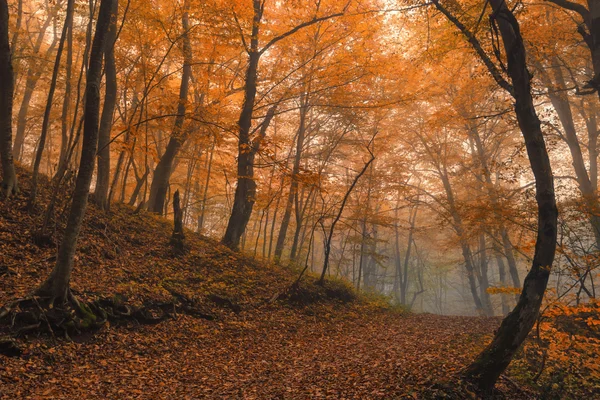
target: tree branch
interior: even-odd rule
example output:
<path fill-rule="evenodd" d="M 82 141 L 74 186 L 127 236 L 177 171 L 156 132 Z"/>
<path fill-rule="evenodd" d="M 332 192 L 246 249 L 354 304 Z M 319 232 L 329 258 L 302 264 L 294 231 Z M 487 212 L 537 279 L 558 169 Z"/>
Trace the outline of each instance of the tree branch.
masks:
<path fill-rule="evenodd" d="M 326 20 L 330 19 L 344 15 L 344 12 L 340 12 L 338 13 L 332 14 L 322 17 L 316 18 L 316 17 L 311 20 L 305 22 L 270 40 L 259 52 L 260 56 L 261 55 L 272 46 L 278 42 L 304 28 Z"/>
<path fill-rule="evenodd" d="M 512 96 L 514 97 L 514 90 L 512 86 L 502 75 L 500 71 L 492 61 L 482 47 L 480 42 L 458 18 L 453 15 L 448 9 L 441 5 L 439 0 L 432 0 L 432 2 L 439 11 L 446 16 L 446 18 L 456 26 L 466 38 L 482 61 L 496 82 Z"/>
<path fill-rule="evenodd" d="M 568 0 L 544 0 L 554 4 L 564 9 L 578 13 L 582 18 L 587 21 L 590 15 L 588 9 L 584 6 L 580 4 L 572 2 Z"/>

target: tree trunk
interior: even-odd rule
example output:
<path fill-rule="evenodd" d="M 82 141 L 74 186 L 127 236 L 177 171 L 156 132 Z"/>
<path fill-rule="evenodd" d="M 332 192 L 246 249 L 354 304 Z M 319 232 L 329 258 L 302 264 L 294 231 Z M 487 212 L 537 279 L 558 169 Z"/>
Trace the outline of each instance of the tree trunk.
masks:
<path fill-rule="evenodd" d="M 494 238 L 492 238 L 492 244 L 494 255 L 496 259 L 497 264 L 499 273 L 499 277 L 500 287 L 504 289 L 507 285 L 506 278 L 506 269 L 499 246 Z M 510 312 L 508 297 L 507 293 L 501 293 L 502 311 L 502 315 L 505 316 Z"/>
<path fill-rule="evenodd" d="M 183 229 L 183 211 L 181 207 L 180 197 L 179 190 L 176 190 L 173 197 L 174 223 L 174 227 L 171 239 L 171 244 L 176 253 L 183 253 L 185 249 L 184 241 L 185 237 Z"/>
<path fill-rule="evenodd" d="M 14 159 L 20 160 L 24 145 L 27 116 L 32 97 L 42 73 L 42 66 L 45 62 L 40 60 L 40 65 L 33 64 L 38 57 L 34 57 L 29 67 L 26 78 L 25 88 L 21 104 L 17 118 L 17 128 L 14 141 L 13 154 Z M 36 39 L 33 49 L 33 54 L 38 54 L 43 43 L 46 31 L 52 21 L 56 16 L 61 3 L 57 3 L 44 22 Z M 53 44 L 46 52 L 47 57 L 53 48 Z"/>
<path fill-rule="evenodd" d="M 518 123 L 524 138 L 530 163 L 536 182 L 536 199 L 538 207 L 538 226 L 535 250 L 531 268 L 525 279 L 522 293 L 514 310 L 505 318 L 492 341 L 470 366 L 464 372 L 464 376 L 483 392 L 490 392 L 500 375 L 506 368 L 532 328 L 537 318 L 547 284 L 555 253 L 557 234 L 557 212 L 552 171 L 540 123 L 532 99 L 530 82 L 531 76 L 527 68 L 525 49 L 518 22 L 503 0 L 490 0 L 493 11 L 493 20 L 499 28 L 508 62 L 508 72 L 514 89 L 515 109 Z"/>
<path fill-rule="evenodd" d="M 200 214 L 198 218 L 198 232 L 202 233 L 204 228 L 204 224 L 206 211 L 206 206 L 208 195 L 208 190 L 210 182 L 214 151 L 215 148 L 216 138 L 214 138 L 212 144 L 209 157 L 208 159 L 207 172 L 206 180 L 204 186 L 204 190 L 202 198 Z"/>
<path fill-rule="evenodd" d="M 2 175 L 1 192 L 7 197 L 18 192 L 18 186 L 13 159 L 12 150 L 12 114 L 13 102 L 14 80 L 11 56 L 11 51 L 9 43 L 9 14 L 8 5 L 6 0 L 0 0 L 0 155 L 2 170 Z"/>
<path fill-rule="evenodd" d="M 113 120 L 114 110 L 117 97 L 117 77 L 114 50 L 117 32 L 118 0 L 113 0 L 111 15 L 111 20 L 106 40 L 105 59 L 105 95 L 103 108 L 100 121 L 98 143 L 99 150 L 97 160 L 97 176 L 96 185 L 94 193 L 94 200 L 101 209 L 108 209 L 110 205 L 108 201 L 108 195 L 110 180 L 110 136 Z"/>
<path fill-rule="evenodd" d="M 300 111 L 300 122 L 297 135 L 296 147 L 296 151 L 293 168 L 292 170 L 290 187 L 285 209 L 279 232 L 275 249 L 274 259 L 277 264 L 280 260 L 284 246 L 295 196 L 298 190 L 298 175 L 299 175 L 306 128 L 306 117 L 308 112 L 307 99 L 306 100 L 307 95 L 303 93 L 300 100 L 301 104 Z"/>
<path fill-rule="evenodd" d="M 600 251 L 600 219 L 598 203 L 598 197 L 587 170 L 582 150 L 580 145 L 569 99 L 566 93 L 566 85 L 559 61 L 555 56 L 552 60 L 553 65 L 552 67 L 554 84 L 548 74 L 538 62 L 537 64 L 542 80 L 548 89 L 548 95 L 554 108 L 557 113 L 565 134 L 563 138 L 568 146 L 572 159 L 572 164 L 578 184 L 579 190 L 582 196 L 583 200 L 596 242 L 596 249 Z"/>
<path fill-rule="evenodd" d="M 37 194 L 37 184 L 40 165 L 44 149 L 50 122 L 50 115 L 52 107 L 53 99 L 59 72 L 62 53 L 67 35 L 73 20 L 74 4 L 74 0 L 68 0 L 65 20 L 58 47 L 54 66 L 44 114 L 40 137 L 34 160 L 31 189 L 28 204 L 30 210 L 34 207 Z"/>
<path fill-rule="evenodd" d="M 323 268 L 318 283 L 322 285 L 324 282 L 325 276 L 328 270 L 329 261 L 329 257 L 331 249 L 331 244 L 336 224 L 340 219 L 344 209 L 349 197 L 360 178 L 362 177 L 373 161 L 374 161 L 375 157 L 369 148 L 368 149 L 371 156 L 368 162 L 366 162 L 362 170 L 357 174 L 352 183 L 346 192 L 339 209 L 337 214 L 330 227 L 328 234 L 325 239 L 324 252 L 324 257 Z M 375 139 L 375 135 L 371 141 L 371 142 Z"/>
<path fill-rule="evenodd" d="M 67 43 L 67 49 L 65 71 L 66 71 L 65 82 L 65 88 L 61 120 L 61 141 L 58 166 L 58 170 L 60 170 L 67 167 L 66 163 L 68 150 L 69 150 L 69 120 L 71 96 L 71 82 L 73 58 L 73 24 L 71 23 L 68 30 L 66 39 Z"/>
<path fill-rule="evenodd" d="M 54 301 L 64 302 L 68 299 L 70 278 L 72 271 L 77 242 L 85 213 L 94 167 L 98 141 L 98 133 L 100 98 L 100 89 L 102 69 L 102 61 L 113 0 L 101 0 L 88 70 L 85 97 L 84 128 L 81 159 L 66 229 L 59 249 L 55 266 L 50 275 L 37 291 L 37 295 L 49 297 Z"/>
<path fill-rule="evenodd" d="M 479 254 L 480 274 L 481 278 L 479 284 L 480 294 L 483 304 L 486 316 L 493 316 L 494 312 L 489 293 L 488 292 L 489 285 L 488 268 L 488 260 L 487 256 L 485 234 L 481 232 L 479 239 Z"/>
<path fill-rule="evenodd" d="M 258 45 L 259 26 L 262 16 L 262 9 L 260 1 L 254 0 L 254 13 L 252 31 L 251 44 L 248 50 L 248 64 L 245 78 L 244 99 L 238 123 L 239 131 L 238 150 L 237 183 L 232 210 L 222 243 L 233 249 L 237 249 L 250 217 L 255 200 L 256 186 L 254 179 L 254 154 L 250 150 L 251 143 L 250 134 L 254 106 L 257 88 L 258 67 L 260 56 Z"/>
<path fill-rule="evenodd" d="M 184 61 L 182 78 L 180 87 L 179 102 L 177 109 L 177 116 L 174 124 L 174 128 L 165 151 L 157 165 L 154 171 L 150 192 L 150 197 L 148 203 L 148 210 L 154 213 L 161 214 L 163 213 L 169 181 L 172 171 L 174 161 L 181 147 L 186 140 L 188 135 L 186 131 L 182 129 L 185 118 L 187 98 L 189 89 L 189 83 L 192 71 L 191 67 L 192 61 L 192 53 L 191 44 L 188 33 L 189 29 L 189 19 L 188 14 L 189 4 L 186 2 L 182 19 L 183 35 L 182 33 Z"/>

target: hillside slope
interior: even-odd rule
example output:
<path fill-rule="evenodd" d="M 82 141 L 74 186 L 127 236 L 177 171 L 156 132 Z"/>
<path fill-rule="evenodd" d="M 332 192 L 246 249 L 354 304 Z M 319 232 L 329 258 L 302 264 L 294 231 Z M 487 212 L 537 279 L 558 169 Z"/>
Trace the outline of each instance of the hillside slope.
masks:
<path fill-rule="evenodd" d="M 193 301 L 202 311 L 202 316 L 177 313 L 157 325 L 142 325 L 133 320 L 117 325 L 107 324 L 97 332 L 75 336 L 71 340 L 49 336 L 21 338 L 25 351 L 21 357 L 1 359 L 0 368 L 0 399 L 36 398 L 69 399 L 78 398 L 270 398 L 436 398 L 443 394 L 437 385 L 469 362 L 498 324 L 500 319 L 402 314 L 357 297 L 343 283 L 329 282 L 324 289 L 316 287 L 312 278 L 302 281 L 302 295 L 295 301 L 275 299 L 296 279 L 297 273 L 246 257 L 197 234 L 187 232 L 188 254 L 179 258 L 172 254 L 169 242 L 172 226 L 170 221 L 115 204 L 109 214 L 102 212 L 90 204 L 79 246 L 72 285 L 77 296 L 87 300 L 108 297 L 139 305 L 173 301 L 177 296 Z M 0 205 L 0 303 L 24 297 L 43 280 L 52 268 L 61 226 L 56 226 L 50 244 L 38 247 L 32 239 L 41 221 L 44 203 L 31 215 L 26 210 L 28 179 L 21 175 L 22 194 Z M 530 398 L 530 394 L 502 379 L 497 396 L 503 398 Z M 41 199 L 48 198 L 48 183 L 42 186 Z M 62 213 L 68 199 L 57 210 Z"/>

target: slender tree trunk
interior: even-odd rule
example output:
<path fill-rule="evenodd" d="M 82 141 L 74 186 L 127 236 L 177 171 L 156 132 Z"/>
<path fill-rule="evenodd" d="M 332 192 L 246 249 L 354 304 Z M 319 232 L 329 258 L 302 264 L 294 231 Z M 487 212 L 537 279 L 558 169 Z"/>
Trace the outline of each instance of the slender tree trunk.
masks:
<path fill-rule="evenodd" d="M 409 219 L 410 226 L 409 231 L 407 242 L 407 249 L 405 255 L 403 268 L 401 276 L 401 302 L 403 305 L 407 305 L 407 299 L 409 284 L 408 274 L 409 270 L 408 269 L 411 255 L 411 251 L 413 242 L 414 232 L 418 210 L 418 202 L 412 213 Z"/>
<path fill-rule="evenodd" d="M 552 60 L 553 64 L 552 68 L 554 83 L 547 72 L 543 68 L 540 63 L 537 63 L 540 74 L 545 85 L 548 89 L 548 95 L 554 108 L 557 113 L 565 134 L 563 138 L 568 146 L 572 159 L 572 164 L 579 187 L 596 242 L 596 248 L 600 251 L 600 209 L 598 203 L 598 197 L 587 170 L 582 150 L 580 145 L 569 99 L 566 93 L 566 83 L 558 60 L 555 56 Z"/>
<path fill-rule="evenodd" d="M 183 34 L 182 34 L 184 58 L 183 72 L 182 77 L 179 96 L 179 103 L 177 109 L 177 116 L 175 120 L 174 128 L 165 151 L 157 165 L 154 171 L 150 192 L 150 197 L 148 203 L 148 210 L 154 213 L 161 214 L 163 213 L 169 181 L 172 171 L 174 161 L 181 147 L 186 140 L 188 135 L 183 126 L 185 118 L 187 98 L 189 89 L 189 83 L 192 71 L 191 67 L 192 61 L 192 50 L 188 32 L 190 28 L 188 14 L 189 4 L 184 5 L 185 10 L 182 18 Z"/>
<path fill-rule="evenodd" d="M 208 190 L 210 182 L 214 151 L 215 147 L 216 140 L 214 137 L 211 147 L 210 154 L 208 160 L 206 182 L 205 180 L 204 191 L 202 198 L 200 214 L 198 220 L 198 232 L 202 233 L 204 228 L 204 224 L 206 211 L 206 207 L 208 195 Z"/>
<path fill-rule="evenodd" d="M 488 292 L 489 285 L 488 268 L 488 260 L 487 255 L 485 234 L 481 232 L 479 239 L 479 254 L 480 274 L 481 278 L 479 284 L 480 294 L 484 308 L 485 314 L 489 316 L 493 316 L 494 312 L 489 293 Z"/>
<path fill-rule="evenodd" d="M 12 117 L 14 82 L 11 55 L 11 50 L 9 44 L 9 14 L 8 5 L 6 0 L 0 0 L 0 155 L 2 170 L 1 192 L 7 197 L 18 192 L 18 184 L 13 160 L 12 149 Z"/>
<path fill-rule="evenodd" d="M 22 99 L 17 118 L 17 128 L 14 141 L 13 154 L 14 159 L 20 160 L 23 149 L 27 119 L 27 115 L 34 91 L 41 76 L 43 68 L 44 61 L 40 61 L 39 65 L 34 64 L 38 57 L 33 57 L 29 66 L 26 78 L 25 88 Z M 36 39 L 33 49 L 34 54 L 39 54 L 46 32 L 50 24 L 54 19 L 61 4 L 57 3 L 44 22 Z M 53 49 L 51 45 L 46 54 L 47 57 Z"/>
<path fill-rule="evenodd" d="M 114 49 L 117 33 L 118 0 L 113 0 L 111 15 L 111 20 L 106 40 L 105 59 L 105 97 L 100 122 L 98 144 L 99 149 L 97 160 L 97 176 L 96 185 L 94 193 L 94 200 L 101 209 L 108 209 L 110 205 L 108 199 L 108 195 L 110 179 L 110 136 L 113 120 L 114 110 L 117 98 L 117 76 L 115 60 Z"/>
<path fill-rule="evenodd" d="M 306 128 L 306 119 L 308 112 L 307 95 L 303 94 L 300 100 L 301 104 L 300 113 L 300 122 L 297 135 L 295 159 L 291 175 L 291 180 L 289 192 L 284 213 L 279 232 L 275 249 L 274 259 L 277 264 L 280 261 L 285 243 L 288 228 L 293 204 L 298 190 L 298 177 L 300 170 L 300 165 L 302 157 L 302 150 L 304 145 L 304 141 Z"/>
<path fill-rule="evenodd" d="M 314 186 L 309 193 L 304 206 L 300 215 L 299 216 L 297 208 L 296 210 L 296 226 L 294 234 L 294 237 L 290 253 L 291 260 L 296 261 L 300 254 L 303 247 L 306 235 L 307 235 L 308 223 L 302 223 L 310 217 L 306 215 L 306 211 L 314 209 L 316 201 L 316 197 L 317 192 Z"/>
<path fill-rule="evenodd" d="M 479 160 L 485 181 L 485 185 L 492 205 L 496 211 L 498 215 L 501 215 L 499 196 L 491 177 L 491 172 L 489 166 L 488 157 L 480 137 L 478 129 L 474 126 L 470 126 L 469 129 L 470 135 L 473 137 Z M 507 260 L 509 268 L 509 272 L 511 276 L 514 287 L 519 288 L 521 287 L 521 283 L 517 267 L 516 260 L 513 253 L 514 249 L 511 242 L 504 222 L 500 219 L 498 222 L 505 256 Z M 518 295 L 516 299 L 518 302 Z"/>
<path fill-rule="evenodd" d="M 113 0 L 101 0 L 96 29 L 93 41 L 86 85 L 84 119 L 85 117 L 81 160 L 66 228 L 58 253 L 56 264 L 50 275 L 37 291 L 38 295 L 49 297 L 54 301 L 65 302 L 69 297 L 69 285 L 78 238 L 85 212 L 93 173 L 97 148 L 100 100 L 100 89 L 102 69 L 102 61 Z"/>
<path fill-rule="evenodd" d="M 73 20 L 74 4 L 74 0 L 68 0 L 67 7 L 67 11 L 63 28 L 58 47 L 53 71 L 45 109 L 39 142 L 35 157 L 33 169 L 31 190 L 27 208 L 32 209 L 35 205 L 37 193 L 37 184 L 40 165 L 44 149 L 50 123 L 50 115 L 52 107 L 53 99 L 60 68 L 60 63 L 65 41 L 69 30 Z"/>
<path fill-rule="evenodd" d="M 69 148 L 69 120 L 71 96 L 71 82 L 73 59 L 73 25 L 71 20 L 71 22 L 68 29 L 66 41 L 67 41 L 67 49 L 65 71 L 66 71 L 65 82 L 65 88 L 61 120 L 61 141 L 58 166 L 58 171 L 62 168 L 66 168 L 67 153 Z"/>
<path fill-rule="evenodd" d="M 496 240 L 492 240 L 492 245 L 498 268 L 499 272 L 499 279 L 501 288 L 505 288 L 507 286 L 506 277 L 506 269 L 499 246 Z M 505 316 L 510 312 L 508 297 L 507 293 L 501 293 L 502 311 L 502 315 Z"/>
<path fill-rule="evenodd" d="M 352 183 L 346 192 L 339 209 L 337 214 L 330 227 L 328 234 L 324 239 L 325 244 L 324 247 L 324 257 L 323 268 L 318 283 L 323 285 L 325 277 L 328 270 L 329 261 L 329 257 L 331 249 L 331 244 L 336 224 L 340 219 L 344 209 L 349 197 L 360 178 L 362 177 L 376 157 L 371 153 L 368 147 L 371 157 L 368 162 L 366 162 L 362 170 L 357 174 Z M 375 137 L 373 137 L 372 142 Z"/>

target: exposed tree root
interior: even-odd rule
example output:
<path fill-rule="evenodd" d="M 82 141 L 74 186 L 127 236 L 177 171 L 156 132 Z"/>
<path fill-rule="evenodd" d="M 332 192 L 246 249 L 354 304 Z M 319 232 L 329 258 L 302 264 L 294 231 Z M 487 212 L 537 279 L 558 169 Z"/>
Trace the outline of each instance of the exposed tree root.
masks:
<path fill-rule="evenodd" d="M 78 300 L 76 296 L 69 292 L 67 301 L 63 303 L 47 297 L 32 296 L 14 301 L 0 308 L 0 353 L 9 356 L 19 356 L 21 352 L 15 339 L 33 335 L 49 335 L 53 337 L 62 336 L 69 338 L 88 332 L 94 332 L 101 328 L 108 321 L 117 324 L 133 321 L 141 325 L 154 325 L 169 319 L 175 318 L 177 314 L 184 314 L 203 319 L 213 320 L 215 317 L 202 311 L 193 301 L 181 295 L 173 298 L 173 302 L 147 302 L 141 307 L 134 307 L 123 302 L 116 298 L 101 298 L 92 302 L 85 302 Z"/>

